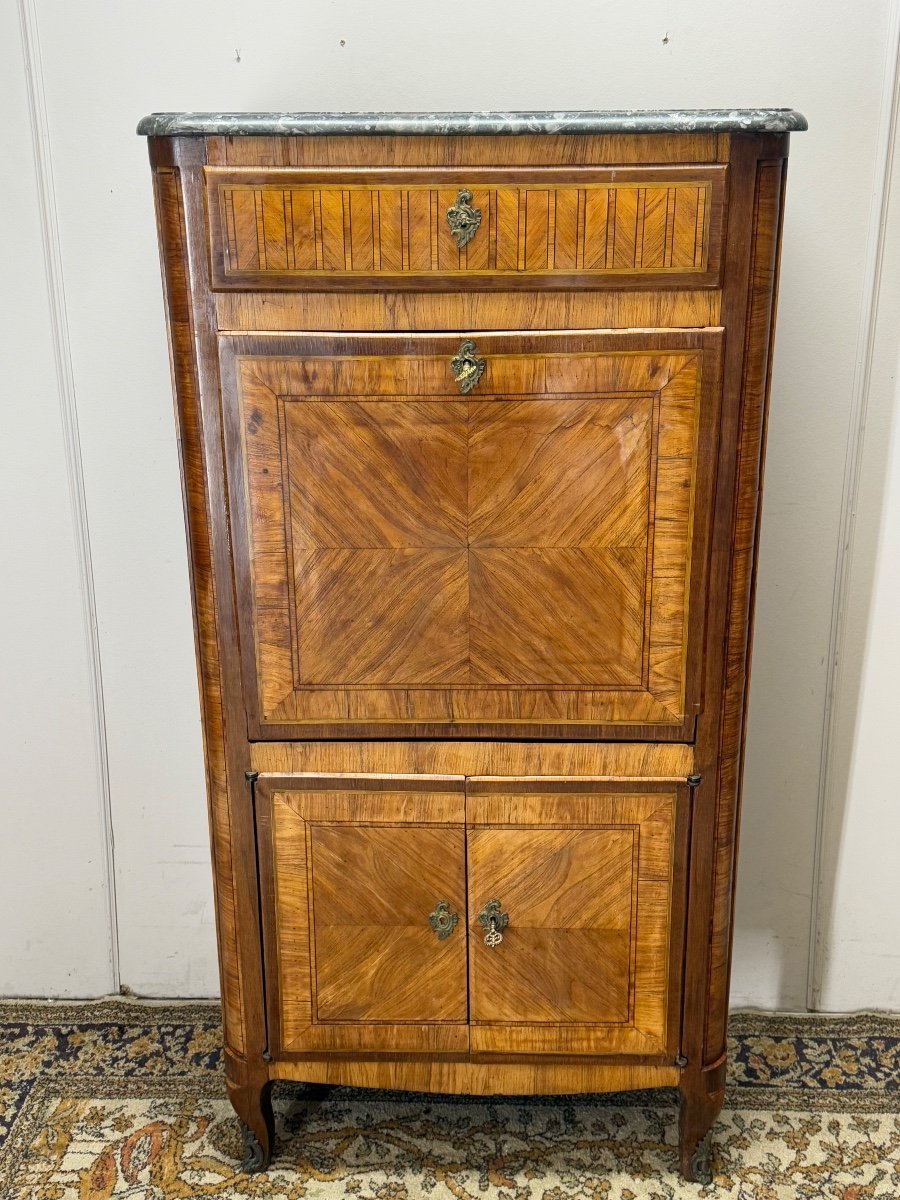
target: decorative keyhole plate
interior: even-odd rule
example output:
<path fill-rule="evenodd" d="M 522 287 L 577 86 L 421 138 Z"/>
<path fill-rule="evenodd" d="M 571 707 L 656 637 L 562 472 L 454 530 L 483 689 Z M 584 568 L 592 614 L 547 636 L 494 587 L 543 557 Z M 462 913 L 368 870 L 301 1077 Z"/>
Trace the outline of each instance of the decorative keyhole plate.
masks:
<path fill-rule="evenodd" d="M 484 941 L 487 946 L 491 948 L 495 947 L 503 941 L 503 931 L 509 923 L 509 916 L 502 911 L 500 902 L 493 898 L 485 906 L 478 915 L 477 920 L 485 932 Z"/>
<path fill-rule="evenodd" d="M 451 233 L 460 249 L 464 247 L 474 236 L 480 225 L 482 217 L 480 210 L 471 206 L 472 192 L 466 189 L 461 189 L 458 194 L 455 203 L 447 211 L 447 220 Z"/>
<path fill-rule="evenodd" d="M 458 915 L 450 910 L 449 901 L 441 900 L 436 904 L 435 908 L 429 916 L 429 924 L 439 940 L 443 941 L 451 935 L 458 922 Z"/>
<path fill-rule="evenodd" d="M 476 355 L 474 341 L 466 340 L 461 345 L 456 355 L 451 359 L 450 366 L 459 389 L 462 394 L 468 394 L 476 385 L 483 375 L 486 365 L 485 360 Z"/>

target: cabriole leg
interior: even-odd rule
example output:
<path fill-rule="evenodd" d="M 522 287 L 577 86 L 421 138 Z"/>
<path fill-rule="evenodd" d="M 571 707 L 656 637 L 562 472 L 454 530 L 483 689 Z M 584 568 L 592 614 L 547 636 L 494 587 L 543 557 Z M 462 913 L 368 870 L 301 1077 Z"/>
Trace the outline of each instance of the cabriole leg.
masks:
<path fill-rule="evenodd" d="M 266 1170 L 271 1160 L 274 1146 L 274 1117 L 271 1099 L 272 1082 L 266 1079 L 245 1084 L 237 1084 L 227 1080 L 229 1098 L 242 1124 L 246 1153 L 240 1169 L 248 1173 L 257 1173 Z"/>
<path fill-rule="evenodd" d="M 724 1088 L 719 1085 L 720 1072 L 684 1071 L 679 1088 L 680 1099 L 679 1120 L 679 1150 L 681 1171 L 685 1180 L 703 1184 L 710 1183 L 712 1179 L 710 1163 L 710 1130 L 720 1111 L 724 1100 Z"/>

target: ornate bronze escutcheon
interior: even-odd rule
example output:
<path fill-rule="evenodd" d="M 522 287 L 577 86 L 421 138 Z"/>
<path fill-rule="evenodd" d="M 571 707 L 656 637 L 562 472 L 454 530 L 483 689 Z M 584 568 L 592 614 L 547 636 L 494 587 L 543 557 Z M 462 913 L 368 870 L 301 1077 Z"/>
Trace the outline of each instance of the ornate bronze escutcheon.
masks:
<path fill-rule="evenodd" d="M 429 924 L 439 940 L 444 940 L 450 936 L 458 923 L 458 915 L 450 910 L 449 901 L 442 900 L 437 903 L 435 908 L 429 916 Z"/>
<path fill-rule="evenodd" d="M 450 365 L 461 394 L 468 394 L 480 380 L 484 372 L 486 364 L 485 360 L 476 356 L 475 351 L 475 342 L 466 339 L 461 345 L 456 355 L 451 360 Z"/>
<path fill-rule="evenodd" d="M 509 922 L 508 914 L 502 912 L 500 902 L 495 899 L 491 899 L 478 915 L 477 920 L 485 931 L 484 943 L 491 948 L 500 944 L 503 939 L 502 930 L 506 928 Z"/>
<path fill-rule="evenodd" d="M 464 189 L 459 191 L 455 203 L 447 211 L 446 217 L 451 233 L 460 249 L 473 238 L 481 223 L 481 211 L 471 205 L 472 195 L 471 191 Z"/>

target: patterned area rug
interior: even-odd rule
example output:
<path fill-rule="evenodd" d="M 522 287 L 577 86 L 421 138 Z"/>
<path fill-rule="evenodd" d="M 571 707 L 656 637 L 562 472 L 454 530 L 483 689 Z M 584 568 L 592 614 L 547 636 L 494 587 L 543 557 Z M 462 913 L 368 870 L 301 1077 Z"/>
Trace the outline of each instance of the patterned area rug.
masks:
<path fill-rule="evenodd" d="M 278 1148 L 271 1170 L 259 1176 L 234 1173 L 242 1150 L 238 1124 L 223 1094 L 218 1009 L 210 1005 L 154 1005 L 108 1001 L 92 1004 L 0 1003 L 0 1195 L 5 1200 L 79 1200 L 255 1197 L 375 1200 L 655 1200 L 715 1196 L 719 1200 L 864 1200 L 900 1196 L 900 1019 L 864 1016 L 844 1020 L 736 1014 L 732 1019 L 731 1088 L 714 1136 L 714 1182 L 705 1188 L 680 1181 L 676 1169 L 676 1114 L 674 1094 L 661 1092 L 624 1096 L 484 1101 L 336 1089 L 324 1102 L 305 1101 L 303 1087 L 284 1085 L 276 1093 Z"/>

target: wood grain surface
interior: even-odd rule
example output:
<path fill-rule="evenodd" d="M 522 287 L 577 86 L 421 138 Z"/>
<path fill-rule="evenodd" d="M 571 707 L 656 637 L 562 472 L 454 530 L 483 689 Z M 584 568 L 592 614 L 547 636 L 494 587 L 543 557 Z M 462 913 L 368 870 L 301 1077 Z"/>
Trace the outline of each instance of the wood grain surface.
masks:
<path fill-rule="evenodd" d="M 479 1094 L 577 1092 L 674 1085 L 681 1091 L 679 1151 L 685 1177 L 722 1104 L 737 837 L 762 465 L 787 147 L 785 134 L 471 137 L 150 138 L 180 438 L 206 755 L 229 1096 L 268 1160 L 274 1135 L 269 1089 L 274 1078 Z M 478 234 L 460 251 L 444 215 L 464 187 L 483 214 Z M 474 391 L 461 396 L 448 367 L 462 340 L 473 340 L 487 367 Z M 477 912 L 495 897 L 511 917 L 500 946 L 485 947 Z M 451 936 L 438 939 L 427 918 L 441 900 L 459 916 Z"/>
<path fill-rule="evenodd" d="M 334 780 L 260 782 L 257 788 L 257 813 L 266 901 L 270 1010 L 284 1050 L 464 1050 L 468 1049 L 465 921 L 464 780 Z M 441 900 L 460 917 L 461 926 L 442 941 L 432 929 L 428 918 Z"/>
<path fill-rule="evenodd" d="M 657 780 L 681 782 L 694 772 L 693 746 L 681 743 L 593 742 L 545 742 L 541 743 L 469 741 L 321 741 L 255 742 L 250 747 L 252 769 L 274 775 L 339 773 L 352 774 L 491 776 L 588 778 L 608 780 Z"/>
<path fill-rule="evenodd" d="M 741 771 L 762 466 L 763 438 L 768 393 L 777 252 L 780 235 L 787 140 L 783 137 L 733 138 L 731 148 L 731 196 L 722 315 L 727 334 L 717 492 L 710 574 L 710 597 L 728 596 L 728 608 L 716 614 L 705 666 L 704 694 L 710 717 L 698 722 L 695 771 L 703 780 L 696 789 L 692 833 L 682 1050 L 689 1064 L 681 1081 L 680 1153 L 684 1175 L 692 1179 L 692 1155 L 722 1108 L 725 1080 L 725 1017 L 727 1009 Z"/>
<path fill-rule="evenodd" d="M 206 781 L 213 866 L 224 1033 L 227 1048 L 240 1058 L 247 1050 L 261 995 L 252 985 L 253 966 L 244 961 L 250 952 L 240 945 L 247 917 L 239 912 L 240 816 L 236 809 L 247 795 L 235 796 L 233 779 L 229 778 L 229 759 L 235 751 L 236 730 L 226 735 L 226 710 L 229 698 L 223 691 L 223 657 L 228 660 L 227 625 L 222 617 L 215 576 L 216 537 L 221 547 L 221 510 L 214 507 L 205 451 L 219 430 L 210 431 L 202 409 L 198 364 L 195 359 L 195 324 L 182 171 L 164 167 L 153 174 L 157 226 L 164 281 L 172 371 L 180 436 L 179 443 L 186 528 L 189 543 L 191 588 L 195 627 L 195 645 L 204 734 Z"/>
<path fill-rule="evenodd" d="M 358 1087 L 401 1089 L 437 1093 L 458 1093 L 475 1096 L 576 1094 L 677 1086 L 680 1074 L 676 1066 L 631 1061 L 627 1063 L 547 1060 L 542 1062 L 518 1063 L 463 1061 L 349 1061 L 338 1058 L 319 1060 L 293 1058 L 272 1063 L 273 1078 Z"/>
<path fill-rule="evenodd" d="M 731 140 L 728 135 L 685 133 L 650 135 L 568 135 L 557 138 L 543 135 L 485 136 L 403 136 L 268 137 L 250 136 L 206 138 L 210 164 L 233 167 L 365 167 L 390 168 L 428 165 L 437 167 L 466 166 L 605 166 L 613 164 L 695 164 L 727 161 Z M 164 151 L 169 139 L 157 139 Z"/>
<path fill-rule="evenodd" d="M 641 291 L 612 289 L 601 291 L 411 293 L 407 292 L 338 294 L 318 291 L 288 292 L 218 292 L 213 298 L 219 330 L 237 332 L 315 330 L 343 332 L 449 330 L 540 330 L 597 328 L 620 329 L 634 328 L 665 329 L 715 327 L 720 324 L 721 293 L 717 290 L 691 290 Z"/>
<path fill-rule="evenodd" d="M 427 339 L 222 339 L 223 367 L 233 405 L 229 454 L 240 593 L 253 601 L 242 607 L 250 727 L 271 735 L 308 726 L 361 733 L 366 722 L 413 727 L 427 721 L 449 734 L 470 727 L 495 734 L 561 720 L 635 733 L 635 726 L 662 726 L 670 736 L 693 726 L 700 620 L 691 623 L 692 595 L 700 604 L 716 433 L 719 338 L 715 333 L 643 336 L 483 338 L 487 367 L 477 390 L 464 399 L 455 393 L 448 360 L 455 344 Z"/>
<path fill-rule="evenodd" d="M 207 170 L 212 273 L 215 288 L 257 286 L 275 288 L 350 286 L 354 288 L 398 286 L 503 287 L 526 282 L 528 286 L 621 283 L 621 276 L 709 286 L 718 280 L 727 166 L 678 168 L 650 168 L 497 173 L 476 166 L 457 174 L 434 168 L 425 173 L 269 172 Z M 463 248 L 455 242 L 445 215 L 463 191 L 480 214 L 479 228 Z"/>
<path fill-rule="evenodd" d="M 706 1061 L 717 1061 L 725 1050 L 729 979 L 731 963 L 734 889 L 748 688 L 765 439 L 772 360 L 772 348 L 786 168 L 784 159 L 776 158 L 755 163 L 750 275 L 745 354 L 741 382 L 741 416 L 736 448 L 737 464 L 732 533 L 729 591 L 732 598 L 729 612 L 718 758 L 720 767 L 716 828 L 716 848 L 705 1052 Z"/>
<path fill-rule="evenodd" d="M 485 1053 L 661 1056 L 672 1050 L 679 986 L 684 912 L 678 901 L 683 886 L 689 801 L 687 786 L 644 782 L 643 787 L 583 781 L 382 775 L 261 776 L 255 789 L 267 920 L 270 1014 L 285 1052 L 326 1049 L 459 1051 L 461 1032 L 469 1021 L 472 1051 Z M 510 921 L 499 947 L 487 947 L 478 914 L 490 898 L 498 898 Z M 459 920 L 449 937 L 438 939 L 427 918 L 441 900 Z"/>
<path fill-rule="evenodd" d="M 645 793 L 585 784 L 556 787 L 552 782 L 472 779 L 467 780 L 467 825 L 470 950 L 469 979 L 473 1051 L 520 1053 L 661 1055 L 671 1050 L 678 1033 L 668 1026 L 680 995 L 681 905 L 689 801 L 685 785 Z M 488 946 L 476 917 L 490 898 L 497 898 L 510 921 L 499 946 Z"/>

